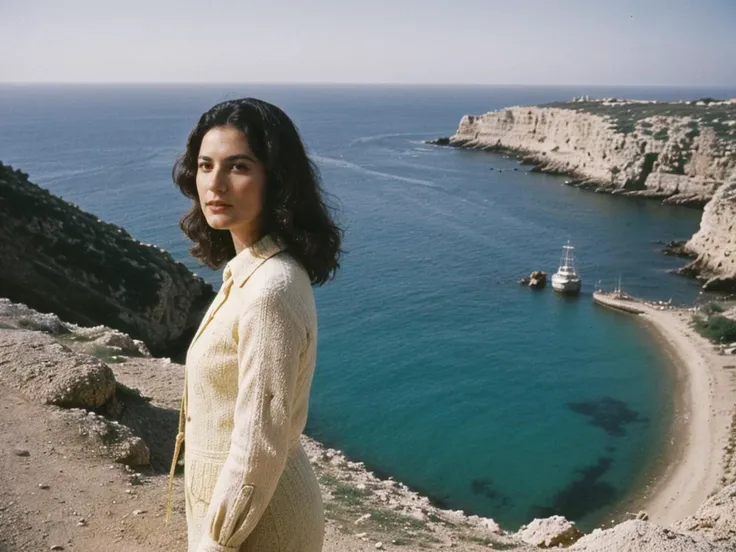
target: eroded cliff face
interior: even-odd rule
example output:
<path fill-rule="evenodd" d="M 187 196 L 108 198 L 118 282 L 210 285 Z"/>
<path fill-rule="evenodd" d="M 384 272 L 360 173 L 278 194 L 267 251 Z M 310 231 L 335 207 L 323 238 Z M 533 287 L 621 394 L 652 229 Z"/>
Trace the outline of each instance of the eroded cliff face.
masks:
<path fill-rule="evenodd" d="M 64 319 L 85 326 L 103 325 L 123 331 L 145 342 L 153 354 L 177 357 L 185 349 L 214 293 L 211 286 L 161 249 L 135 241 L 121 228 L 104 222 L 29 182 L 26 175 L 0 164 L 0 295 L 43 312 L 55 313 Z"/>
<path fill-rule="evenodd" d="M 704 289 L 719 290 L 731 290 L 736 289 L 736 170 L 727 182 L 719 188 L 710 202 L 706 205 L 699 230 L 688 242 L 685 246 L 686 250 L 698 257 L 682 270 L 687 274 L 696 275 L 705 280 Z"/>
<path fill-rule="evenodd" d="M 520 153 L 540 171 L 574 176 L 574 184 L 613 192 L 666 198 L 668 202 L 703 205 L 736 167 L 736 141 L 733 137 L 736 121 L 718 119 L 731 117 L 732 110 L 736 120 L 736 107 L 687 106 L 686 115 L 673 117 L 674 108 L 664 107 L 681 104 L 633 104 L 629 109 L 625 103 L 608 105 L 600 102 L 560 104 L 565 107 L 514 107 L 477 116 L 468 115 L 462 118 L 458 130 L 450 139 L 450 145 L 491 150 L 508 150 Z M 697 109 L 711 110 L 701 117 Z"/>

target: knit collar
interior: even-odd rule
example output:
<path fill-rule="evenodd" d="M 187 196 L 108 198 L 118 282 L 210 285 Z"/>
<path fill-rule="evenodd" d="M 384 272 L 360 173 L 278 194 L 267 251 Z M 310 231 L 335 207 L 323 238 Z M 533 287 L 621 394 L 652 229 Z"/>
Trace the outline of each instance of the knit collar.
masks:
<path fill-rule="evenodd" d="M 269 234 L 250 246 L 245 248 L 228 262 L 223 272 L 223 283 L 231 279 L 239 286 L 242 287 L 255 270 L 269 258 L 283 251 L 285 247 L 281 241 Z"/>

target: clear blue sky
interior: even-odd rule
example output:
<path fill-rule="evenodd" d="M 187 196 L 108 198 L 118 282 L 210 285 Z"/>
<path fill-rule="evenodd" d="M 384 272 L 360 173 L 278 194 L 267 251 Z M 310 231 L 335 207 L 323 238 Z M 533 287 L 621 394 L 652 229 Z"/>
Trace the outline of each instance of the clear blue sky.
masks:
<path fill-rule="evenodd" d="M 529 84 L 736 85 L 736 0 L 423 0 L 257 0 L 195 2 L 190 0 L 0 0 L 0 82 L 355 82 Z"/>

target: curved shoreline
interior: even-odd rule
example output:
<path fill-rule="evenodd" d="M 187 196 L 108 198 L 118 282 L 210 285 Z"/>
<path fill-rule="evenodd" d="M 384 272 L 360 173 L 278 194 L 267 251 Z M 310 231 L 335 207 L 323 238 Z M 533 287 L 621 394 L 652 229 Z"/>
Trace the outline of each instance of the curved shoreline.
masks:
<path fill-rule="evenodd" d="M 693 514 L 708 497 L 722 487 L 722 478 L 726 472 L 724 448 L 727 446 L 736 396 L 733 386 L 733 375 L 723 367 L 736 361 L 717 354 L 714 346 L 689 326 L 690 310 L 681 308 L 657 307 L 642 301 L 631 299 L 622 300 L 596 294 L 595 301 L 603 306 L 638 316 L 662 340 L 662 344 L 673 354 L 672 367 L 676 380 L 674 418 L 671 425 L 671 444 L 665 452 L 666 460 L 659 463 L 663 471 L 654 474 L 654 481 L 639 493 L 635 493 L 632 503 L 638 509 L 646 511 L 653 522 L 666 526 Z"/>
<path fill-rule="evenodd" d="M 715 346 L 689 326 L 693 310 L 685 307 L 664 306 L 633 298 L 620 301 L 608 297 L 605 302 L 596 291 L 593 298 L 596 302 L 627 316 L 632 316 L 649 332 L 664 359 L 664 368 L 672 378 L 669 413 L 665 431 L 657 440 L 656 456 L 636 478 L 629 491 L 612 503 L 596 525 L 601 528 L 614 527 L 644 510 L 652 523 L 667 527 L 694 515 L 707 499 L 736 479 L 736 455 L 726 454 L 730 436 L 736 437 L 736 369 L 723 369 L 736 365 L 736 357 L 719 355 Z M 320 454 L 326 450 L 348 463 L 359 464 L 371 475 L 382 481 L 394 481 L 393 476 L 364 464 L 360 458 L 346 457 L 343 451 L 307 437 Z M 400 483 L 408 494 L 420 497 L 438 511 L 448 511 L 444 505 L 435 502 L 424 489 L 412 489 Z"/>

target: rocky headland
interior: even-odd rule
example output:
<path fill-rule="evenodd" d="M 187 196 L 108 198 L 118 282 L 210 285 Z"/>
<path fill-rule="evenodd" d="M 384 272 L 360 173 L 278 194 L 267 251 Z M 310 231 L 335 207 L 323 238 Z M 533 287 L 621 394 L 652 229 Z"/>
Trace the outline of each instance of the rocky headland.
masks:
<path fill-rule="evenodd" d="M 205 311 L 215 294 L 213 288 L 160 248 L 135 241 L 123 228 L 102 221 L 29 181 L 27 174 L 0 163 L 0 295 L 43 312 L 57 314 L 64 320 L 86 326 L 103 325 L 123 331 L 145 342 L 152 353 L 175 357 L 185 350 Z"/>
<path fill-rule="evenodd" d="M 732 175 L 715 193 L 705 207 L 699 231 L 684 245 L 684 250 L 697 258 L 681 270 L 683 274 L 695 276 L 705 280 L 704 289 L 728 291 L 736 289 L 736 170 Z"/>
<path fill-rule="evenodd" d="M 682 273 L 703 278 L 706 289 L 721 290 L 736 290 L 736 277 L 733 217 L 736 201 L 733 191 L 718 191 L 728 180 L 736 182 L 736 100 L 718 101 L 711 99 L 674 103 L 581 97 L 569 102 L 560 102 L 537 106 L 517 106 L 480 115 L 467 115 L 462 118 L 455 134 L 431 142 L 439 145 L 507 152 L 517 155 L 521 163 L 533 165 L 532 171 L 570 176 L 568 184 L 598 191 L 637 197 L 659 198 L 668 203 L 706 207 L 700 231 L 685 247 L 686 252 L 698 258 Z"/>

